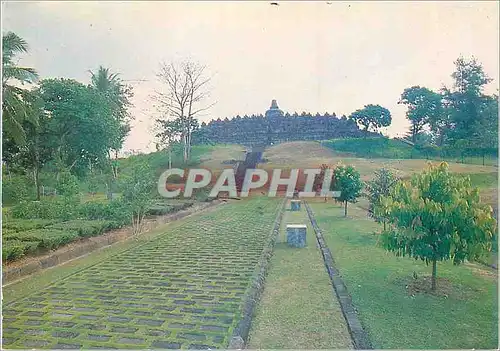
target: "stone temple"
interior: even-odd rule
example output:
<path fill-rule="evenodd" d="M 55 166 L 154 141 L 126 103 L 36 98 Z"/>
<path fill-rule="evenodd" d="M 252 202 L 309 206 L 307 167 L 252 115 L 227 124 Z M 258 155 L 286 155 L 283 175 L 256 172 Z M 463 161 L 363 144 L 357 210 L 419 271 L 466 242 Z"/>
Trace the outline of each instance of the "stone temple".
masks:
<path fill-rule="evenodd" d="M 204 121 L 201 125 L 201 131 L 204 139 L 213 143 L 232 144 L 239 144 L 247 146 L 264 146 L 289 141 L 312 140 L 325 140 L 339 138 L 368 136 L 376 133 L 367 133 L 359 129 L 358 124 L 344 116 L 339 118 L 334 114 L 325 113 L 321 116 L 318 112 L 314 115 L 305 112 L 289 114 L 280 109 L 276 100 L 272 100 L 270 108 L 266 111 L 265 115 L 237 116 L 231 119 L 226 118 L 222 121 L 220 118 L 210 121 L 207 125 Z"/>

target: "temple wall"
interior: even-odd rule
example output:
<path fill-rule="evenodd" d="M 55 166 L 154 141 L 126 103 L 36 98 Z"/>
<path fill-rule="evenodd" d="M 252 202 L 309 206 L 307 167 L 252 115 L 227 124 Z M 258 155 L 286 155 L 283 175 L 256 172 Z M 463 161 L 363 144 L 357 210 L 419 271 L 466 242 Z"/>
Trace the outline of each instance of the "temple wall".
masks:
<path fill-rule="evenodd" d="M 202 124 L 203 134 L 211 141 L 217 143 L 230 143 L 248 145 L 266 145 L 272 143 L 279 143 L 288 141 L 309 140 L 322 140 L 347 137 L 360 137 L 366 135 L 359 128 L 355 122 L 344 117 L 340 118 L 328 114 L 315 116 L 309 115 L 291 116 L 287 114 L 283 116 L 264 117 L 263 115 L 248 117 L 237 117 L 230 120 L 226 118 L 225 120 L 214 120 L 207 124 Z"/>

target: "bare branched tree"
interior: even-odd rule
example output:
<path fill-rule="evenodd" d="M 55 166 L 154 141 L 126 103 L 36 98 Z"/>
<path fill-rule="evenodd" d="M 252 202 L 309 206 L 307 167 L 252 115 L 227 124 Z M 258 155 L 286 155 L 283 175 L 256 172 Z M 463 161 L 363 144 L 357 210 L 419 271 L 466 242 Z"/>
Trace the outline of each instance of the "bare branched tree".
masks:
<path fill-rule="evenodd" d="M 163 63 L 157 76 L 160 82 L 164 84 L 166 88 L 164 92 L 157 92 L 155 97 L 160 105 L 159 108 L 165 113 L 179 121 L 182 130 L 181 135 L 181 139 L 184 146 L 184 153 L 183 157 L 185 162 L 189 160 L 191 153 L 191 145 L 193 129 L 197 126 L 196 116 L 200 113 L 206 111 L 216 103 L 205 102 L 209 97 L 209 89 L 208 84 L 212 78 L 206 76 L 206 66 L 189 61 L 184 61 L 180 64 L 168 63 L 170 64 Z"/>

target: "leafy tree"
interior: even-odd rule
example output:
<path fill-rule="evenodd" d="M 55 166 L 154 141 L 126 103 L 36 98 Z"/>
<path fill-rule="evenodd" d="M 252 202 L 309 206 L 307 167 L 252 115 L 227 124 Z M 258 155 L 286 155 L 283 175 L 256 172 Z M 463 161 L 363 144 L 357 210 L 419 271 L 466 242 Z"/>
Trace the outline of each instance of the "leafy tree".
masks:
<path fill-rule="evenodd" d="M 113 133 L 113 139 L 110 140 L 110 147 L 107 153 L 107 157 L 105 162 L 101 161 L 100 164 L 106 169 L 111 171 L 111 177 L 107 177 L 106 183 L 108 191 L 108 198 L 112 200 L 112 193 L 115 182 L 118 177 L 118 151 L 122 148 L 124 141 L 130 130 L 130 124 L 131 117 L 127 109 L 131 106 L 130 100 L 133 95 L 131 87 L 123 83 L 118 73 L 111 73 L 110 69 L 100 66 L 95 73 L 90 70 L 91 78 L 91 87 L 106 99 L 109 104 L 111 113 L 119 127 L 117 133 Z M 114 161 L 112 158 L 112 153 L 114 153 Z"/>
<path fill-rule="evenodd" d="M 129 124 L 131 117 L 128 108 L 132 105 L 130 100 L 133 96 L 132 88 L 124 83 L 119 77 L 119 73 L 111 73 L 109 68 L 105 68 L 100 66 L 96 72 L 91 72 L 91 85 L 96 91 L 105 96 L 110 105 L 113 116 L 120 124 L 120 128 L 115 140 L 113 140 L 113 149 L 115 153 L 121 148 L 125 138 L 131 129 Z"/>
<path fill-rule="evenodd" d="M 363 183 L 360 178 L 360 173 L 351 165 L 339 165 L 334 169 L 334 173 L 333 180 L 331 190 L 336 191 L 340 191 L 340 195 L 337 199 L 345 204 L 345 217 L 347 217 L 347 203 L 349 202 L 353 203 L 357 202 L 357 198 L 361 195 L 361 191 L 363 187 Z"/>
<path fill-rule="evenodd" d="M 472 188 L 470 179 L 454 175 L 449 172 L 447 164 L 443 162 L 438 166 L 431 166 L 420 174 L 415 174 L 409 182 L 399 181 L 391 191 L 390 195 L 381 199 L 380 206 L 387 207 L 390 226 L 381 236 L 381 244 L 389 251 L 393 252 L 398 256 L 407 256 L 423 260 L 427 264 L 432 263 L 432 290 L 436 289 L 437 261 L 452 260 L 455 265 L 467 260 L 477 259 L 484 251 L 491 250 L 492 244 L 492 239 L 496 229 L 496 222 L 492 215 L 491 207 L 480 202 L 479 192 L 477 188 Z"/>
<path fill-rule="evenodd" d="M 393 172 L 386 168 L 382 168 L 376 171 L 375 170 L 374 178 L 366 183 L 367 196 L 369 200 L 369 212 L 373 215 L 377 222 L 383 222 L 384 230 L 386 230 L 386 215 L 385 211 L 378 211 L 381 213 L 374 213 L 375 208 L 381 209 L 380 202 L 381 198 L 390 194 L 390 191 L 399 179 Z"/>
<path fill-rule="evenodd" d="M 477 127 L 470 138 L 475 149 L 479 150 L 482 157 L 482 164 L 485 165 L 485 156 L 493 150 L 498 149 L 498 96 L 496 95 L 484 97 L 482 106 L 481 107 L 481 117 L 477 124 Z"/>
<path fill-rule="evenodd" d="M 134 233 L 137 234 L 141 232 L 144 218 L 148 209 L 152 203 L 154 196 L 156 182 L 154 170 L 147 163 L 139 163 L 133 165 L 126 174 L 120 179 L 122 191 L 122 200 L 129 206 L 132 216 L 132 222 Z"/>
<path fill-rule="evenodd" d="M 28 45 L 26 41 L 12 32 L 8 32 L 2 36 L 2 121 L 4 130 L 6 130 L 17 144 L 24 145 L 26 141 L 26 133 L 23 127 L 25 120 L 31 123 L 37 125 L 36 114 L 31 113 L 30 101 L 32 98 L 29 91 L 11 83 L 18 84 L 33 83 L 38 80 L 38 74 L 33 68 L 17 66 L 14 59 L 17 54 L 28 52 Z"/>
<path fill-rule="evenodd" d="M 106 159 L 109 150 L 113 148 L 117 139 L 121 132 L 119 122 L 114 117 L 108 100 L 93 89 L 71 79 L 47 79 L 40 82 L 39 92 L 44 104 L 44 110 L 47 115 L 47 142 L 52 145 L 54 158 L 59 169 L 65 169 L 73 172 L 73 167 L 81 172 L 86 172 L 90 163 Z"/>
<path fill-rule="evenodd" d="M 41 186 L 39 177 L 40 172 L 44 165 L 52 159 L 53 149 L 47 129 L 48 117 L 43 111 L 43 102 L 39 96 L 37 90 L 29 93 L 31 99 L 29 113 L 35 115 L 31 119 L 37 121 L 36 125 L 26 120 L 22 123 L 23 132 L 26 137 L 24 144 L 15 143 L 10 133 L 4 131 L 3 150 L 3 160 L 11 167 L 17 168 L 17 174 L 31 174 L 36 191 L 36 199 L 40 201 L 40 188 Z"/>
<path fill-rule="evenodd" d="M 449 123 L 451 128 L 448 129 L 449 138 L 453 141 L 462 139 L 467 140 L 472 135 L 478 132 L 482 125 L 482 121 L 485 117 L 482 113 L 486 97 L 483 93 L 484 88 L 492 79 L 488 77 L 484 71 L 482 66 L 474 57 L 468 60 L 460 56 L 455 62 L 456 69 L 452 76 L 454 83 L 452 88 L 443 88 L 443 92 L 445 107 L 448 113 Z"/>
<path fill-rule="evenodd" d="M 363 109 L 359 109 L 352 113 L 349 117 L 350 119 L 363 126 L 366 133 L 371 127 L 374 132 L 381 127 L 386 127 L 391 124 L 392 118 L 389 110 L 379 105 L 375 105 L 369 104 L 370 105 L 365 105 Z"/>
<path fill-rule="evenodd" d="M 406 116 L 411 123 L 411 138 L 413 143 L 416 143 L 418 135 L 422 132 L 424 128 L 431 120 L 434 121 L 438 119 L 442 115 L 441 95 L 427 88 L 418 86 L 413 86 L 404 90 L 398 103 L 408 106 L 408 110 Z"/>

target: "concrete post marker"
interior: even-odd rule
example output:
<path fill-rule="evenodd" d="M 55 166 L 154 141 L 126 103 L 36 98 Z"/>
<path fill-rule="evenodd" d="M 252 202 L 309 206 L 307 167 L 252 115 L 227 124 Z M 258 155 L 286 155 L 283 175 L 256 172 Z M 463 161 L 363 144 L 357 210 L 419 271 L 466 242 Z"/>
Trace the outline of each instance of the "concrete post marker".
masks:
<path fill-rule="evenodd" d="M 294 247 L 298 248 L 302 248 L 306 246 L 306 238 L 307 226 L 302 224 L 291 224 L 286 226 L 287 241 L 288 245 Z"/>

